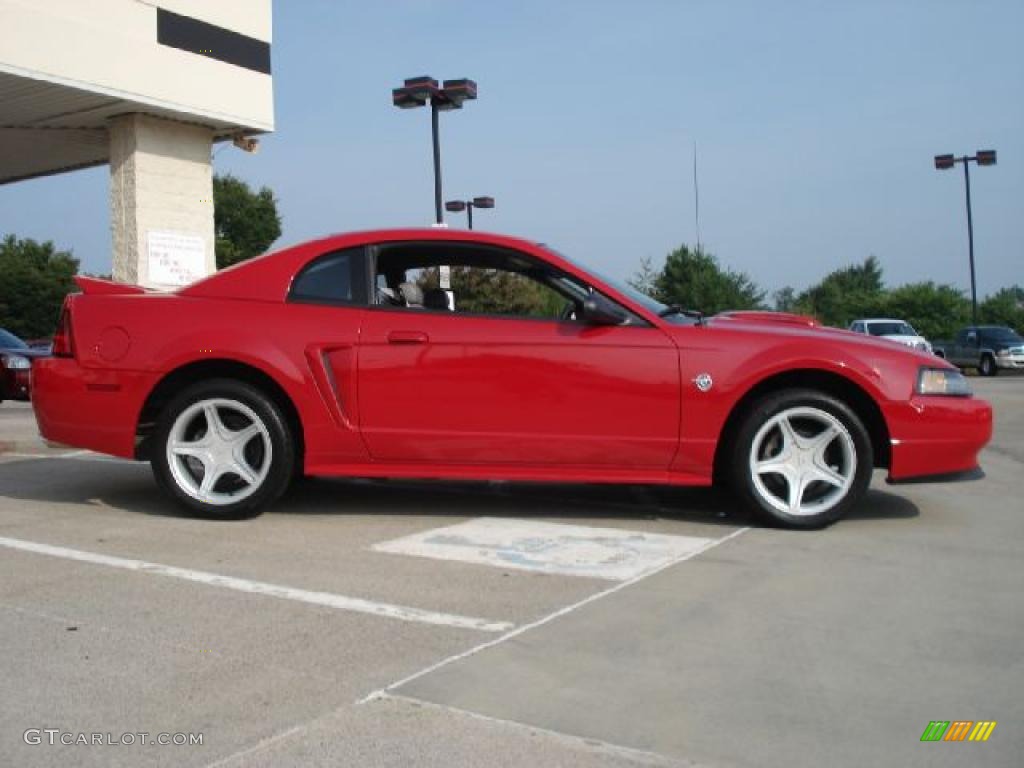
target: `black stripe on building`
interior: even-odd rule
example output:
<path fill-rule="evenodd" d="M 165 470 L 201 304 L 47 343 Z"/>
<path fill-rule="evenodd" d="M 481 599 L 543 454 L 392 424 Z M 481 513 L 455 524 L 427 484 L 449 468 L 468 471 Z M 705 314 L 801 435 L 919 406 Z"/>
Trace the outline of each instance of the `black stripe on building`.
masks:
<path fill-rule="evenodd" d="M 266 74 L 271 74 L 270 44 L 266 42 L 205 22 L 158 8 L 157 13 L 157 41 L 161 44 Z"/>

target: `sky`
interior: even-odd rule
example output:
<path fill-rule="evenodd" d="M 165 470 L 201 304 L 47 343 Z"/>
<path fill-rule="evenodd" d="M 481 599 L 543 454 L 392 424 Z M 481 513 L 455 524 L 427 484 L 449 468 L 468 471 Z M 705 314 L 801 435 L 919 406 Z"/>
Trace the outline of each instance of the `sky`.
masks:
<path fill-rule="evenodd" d="M 477 80 L 479 99 L 440 117 L 445 199 L 493 195 L 497 208 L 476 213 L 476 227 L 540 240 L 607 274 L 628 278 L 648 256 L 658 265 L 672 248 L 696 242 L 692 153 L 697 147 L 701 244 L 729 268 L 746 272 L 769 293 L 787 285 L 800 291 L 835 269 L 875 254 L 890 285 L 929 280 L 969 288 L 963 171 L 935 171 L 933 155 L 996 148 L 998 165 L 971 170 L 979 295 L 1024 280 L 1024 4 L 1018 0 L 755 1 L 717 0 L 520 0 L 500 3 L 477 0 L 275 0 L 273 49 L 276 128 L 253 157 L 225 144 L 215 147 L 214 169 L 274 189 L 284 223 L 278 248 L 330 232 L 432 223 L 433 193 L 428 110 L 395 110 L 389 92 L 409 76 Z M 48 240 L 73 251 L 87 272 L 110 271 L 109 172 L 106 167 L 0 186 L 0 233 Z M 465 226 L 464 216 L 450 213 L 450 226 Z"/>

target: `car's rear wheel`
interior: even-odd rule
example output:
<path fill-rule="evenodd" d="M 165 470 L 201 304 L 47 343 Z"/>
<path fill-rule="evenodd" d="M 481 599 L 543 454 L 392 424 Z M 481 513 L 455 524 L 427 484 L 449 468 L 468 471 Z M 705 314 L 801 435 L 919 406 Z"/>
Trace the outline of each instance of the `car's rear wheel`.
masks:
<path fill-rule="evenodd" d="M 170 495 L 196 515 L 222 519 L 238 519 L 255 515 L 285 491 L 292 477 L 295 463 L 295 448 L 287 423 L 276 404 L 260 390 L 246 383 L 229 379 L 217 379 L 192 385 L 168 404 L 159 417 L 152 460 L 154 474 L 160 486 Z"/>
<path fill-rule="evenodd" d="M 770 524 L 793 528 L 818 528 L 837 520 L 861 499 L 870 483 L 873 461 L 871 440 L 861 420 L 844 402 L 823 393 L 811 390 L 787 390 L 766 396 L 749 410 L 737 433 L 731 452 L 733 488 L 744 505 L 757 516 Z"/>

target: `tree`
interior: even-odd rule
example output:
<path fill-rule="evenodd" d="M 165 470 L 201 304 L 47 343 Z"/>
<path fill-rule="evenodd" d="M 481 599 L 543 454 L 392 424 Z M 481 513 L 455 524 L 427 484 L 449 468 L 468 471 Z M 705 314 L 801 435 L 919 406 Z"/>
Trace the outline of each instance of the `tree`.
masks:
<path fill-rule="evenodd" d="M 952 338 L 958 329 L 970 321 L 970 304 L 961 291 L 949 285 L 939 285 L 928 281 L 901 286 L 888 292 L 881 307 L 879 314 L 905 320 L 911 323 L 920 334 L 929 339 Z"/>
<path fill-rule="evenodd" d="M 548 287 L 523 275 L 500 269 L 485 269 L 476 267 L 456 266 L 451 268 L 450 282 L 455 298 L 457 312 L 534 317 L 558 317 L 568 300 Z M 440 283 L 436 268 L 427 268 L 416 281 L 423 290 L 436 289 Z"/>
<path fill-rule="evenodd" d="M 852 265 L 832 272 L 820 282 L 800 294 L 796 300 L 796 308 L 801 312 L 813 315 L 826 325 L 846 327 L 854 318 L 877 315 L 884 300 L 884 288 L 881 268 L 876 257 L 870 256 L 860 265 Z"/>
<path fill-rule="evenodd" d="M 231 175 L 218 176 L 213 179 L 214 198 L 215 244 L 217 267 L 221 269 L 264 253 L 281 236 L 281 218 L 277 211 L 277 202 L 271 190 L 264 186 L 254 193 L 247 184 Z"/>
<path fill-rule="evenodd" d="M 1003 289 L 985 299 L 979 307 L 980 321 L 991 324 L 1008 326 L 1020 332 L 1024 331 L 1024 289 L 1019 284 Z"/>
<path fill-rule="evenodd" d="M 73 279 L 80 262 L 67 251 L 58 251 L 51 241 L 40 243 L 30 239 L 18 239 L 13 235 L 9 235 L 0 242 L 0 326 L 23 338 L 47 337 L 54 332 L 64 296 L 75 290 Z"/>
<path fill-rule="evenodd" d="M 796 295 L 794 289 L 790 286 L 786 286 L 773 293 L 774 309 L 779 312 L 792 312 L 796 311 Z"/>
<path fill-rule="evenodd" d="M 765 293 L 746 275 L 720 266 L 716 257 L 700 249 L 692 249 L 684 245 L 668 254 L 664 267 L 654 282 L 659 300 L 709 314 L 713 314 L 726 310 L 761 308 Z"/>
<path fill-rule="evenodd" d="M 657 280 L 661 272 L 653 267 L 652 258 L 648 256 L 642 259 L 639 269 L 627 281 L 630 286 L 643 293 L 656 299 L 658 298 Z"/>

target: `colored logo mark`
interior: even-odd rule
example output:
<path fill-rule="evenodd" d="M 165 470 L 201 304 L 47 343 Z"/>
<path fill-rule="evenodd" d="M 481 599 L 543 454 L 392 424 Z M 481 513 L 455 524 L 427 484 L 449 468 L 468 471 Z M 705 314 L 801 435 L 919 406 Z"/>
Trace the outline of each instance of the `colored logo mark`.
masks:
<path fill-rule="evenodd" d="M 925 742 L 946 741 L 975 741 L 980 742 L 987 741 L 997 725 L 997 721 L 930 721 L 919 741 Z"/>

